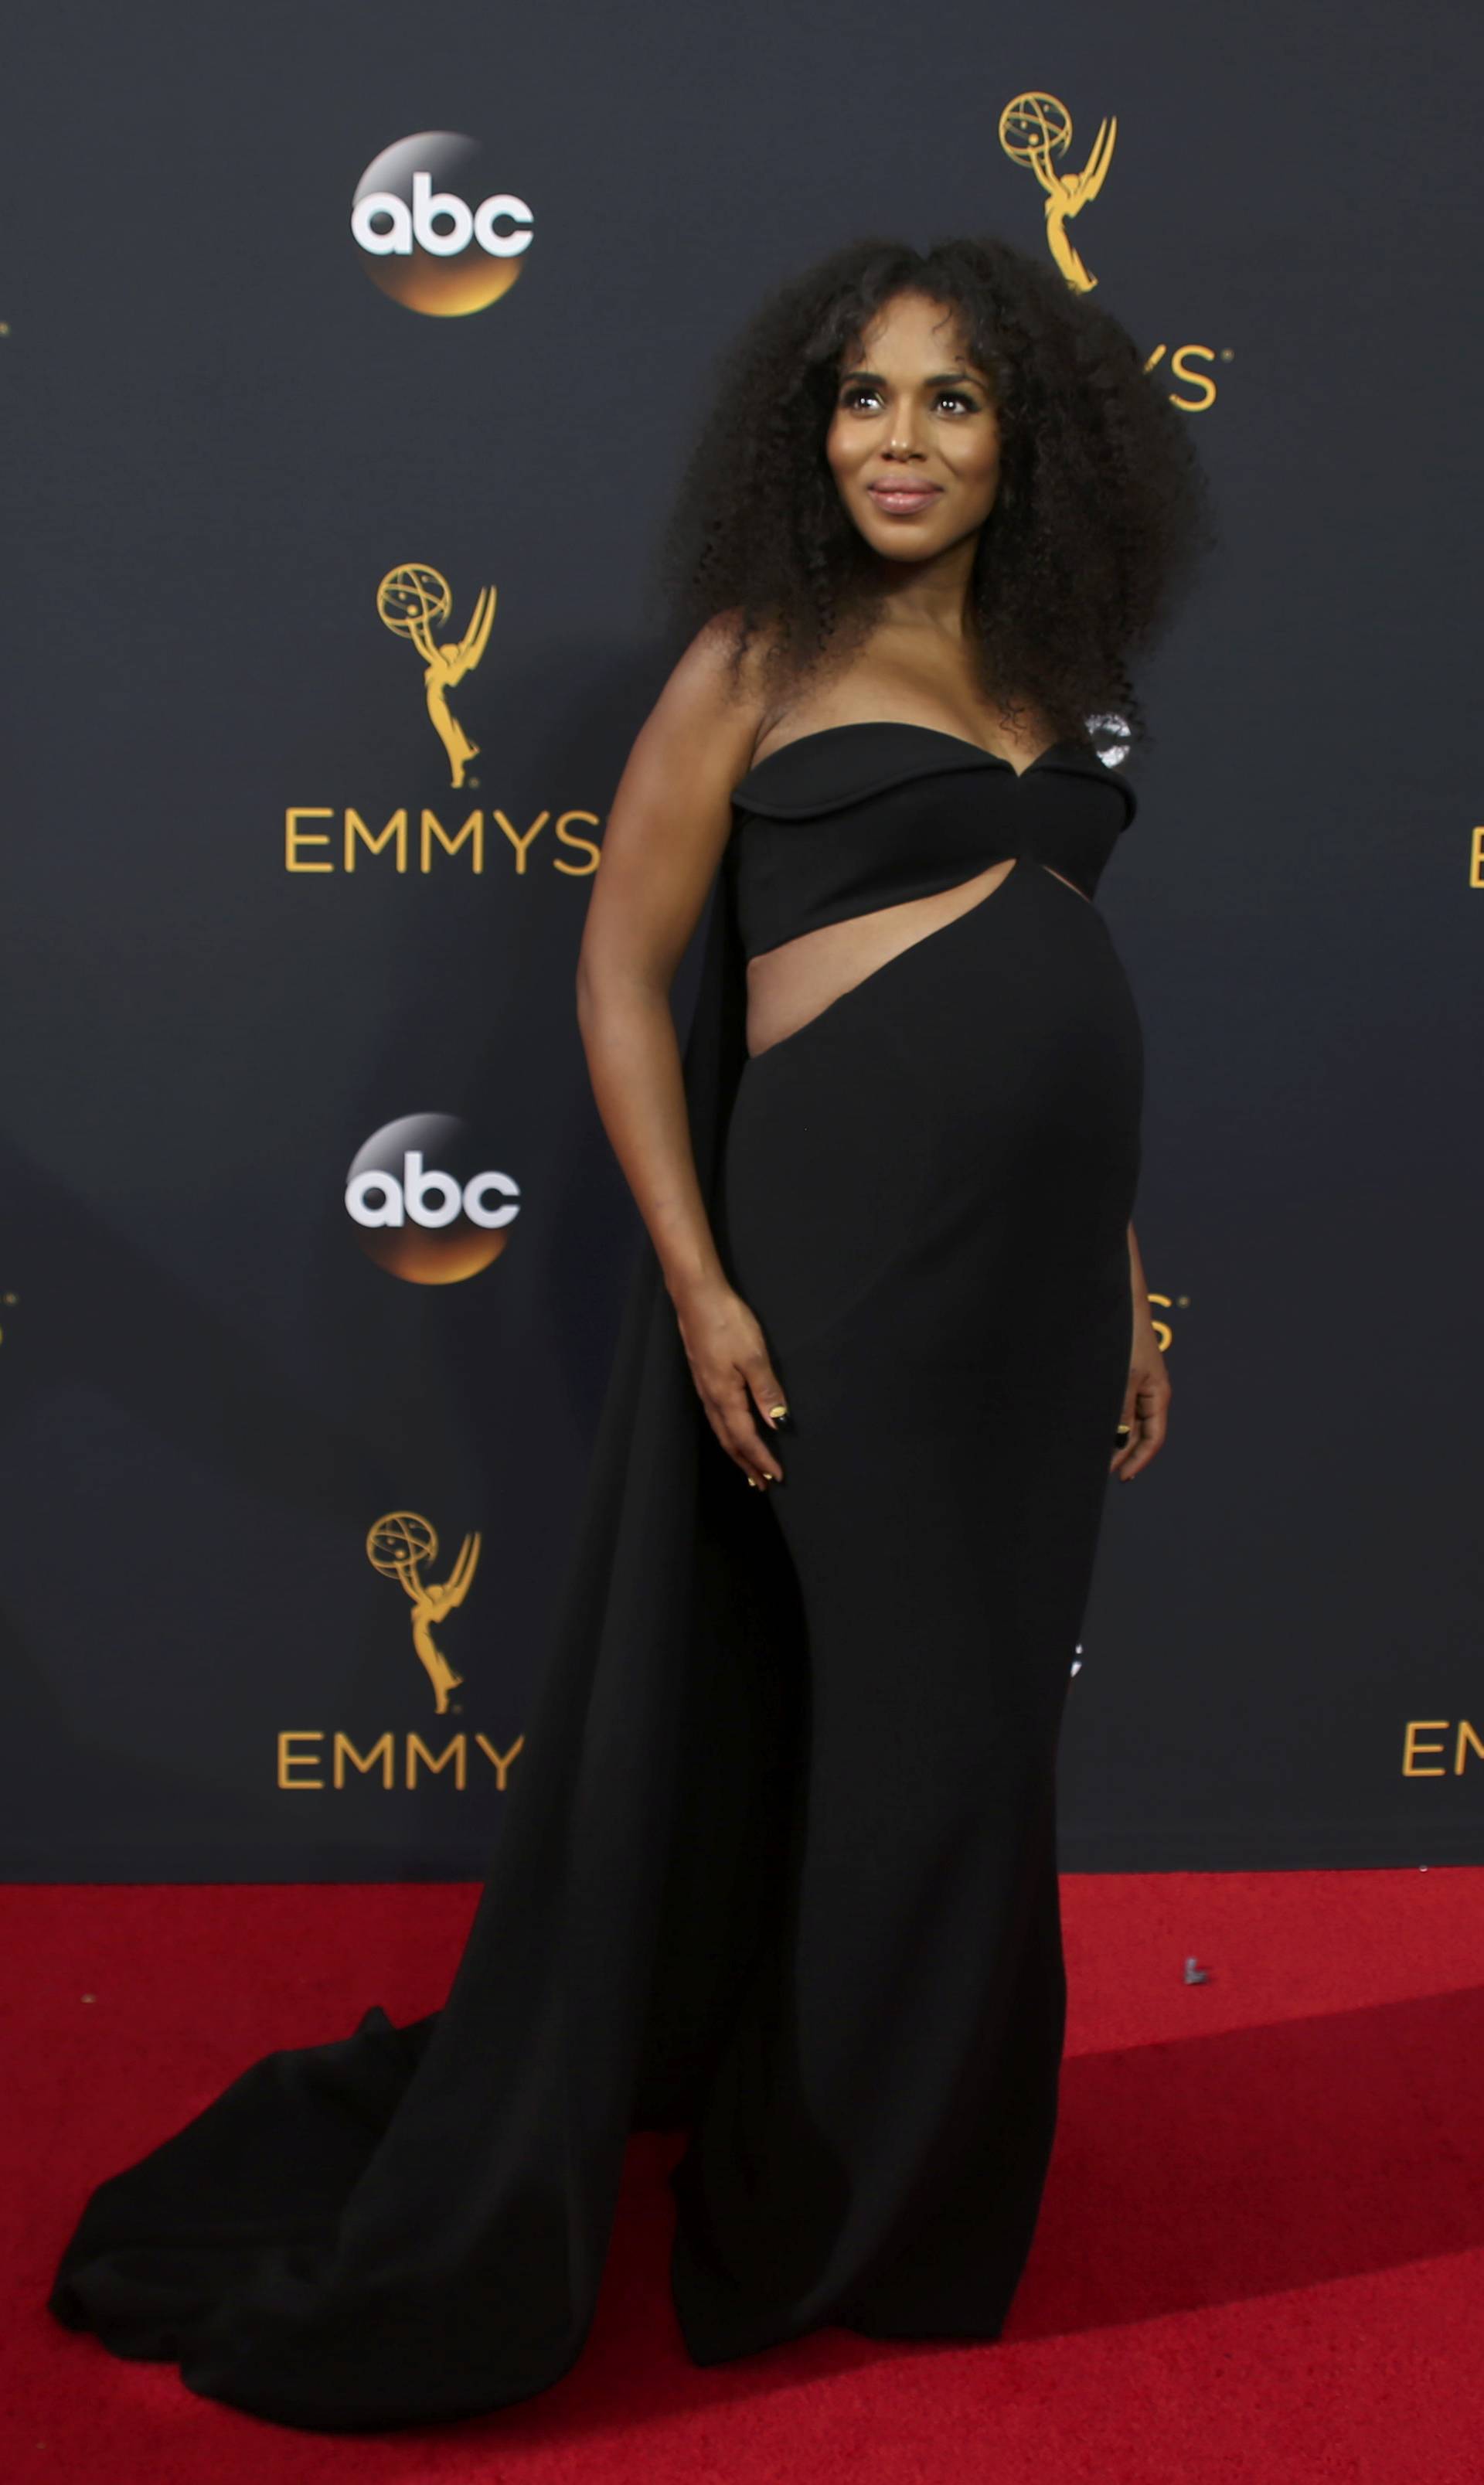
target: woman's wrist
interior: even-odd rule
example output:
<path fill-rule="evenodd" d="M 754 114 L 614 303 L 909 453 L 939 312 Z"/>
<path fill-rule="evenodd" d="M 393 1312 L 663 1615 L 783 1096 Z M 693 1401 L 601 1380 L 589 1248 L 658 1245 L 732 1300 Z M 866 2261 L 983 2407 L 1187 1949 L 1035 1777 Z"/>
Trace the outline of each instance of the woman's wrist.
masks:
<path fill-rule="evenodd" d="M 710 1259 L 702 1262 L 670 1263 L 663 1266 L 664 1284 L 677 1313 L 686 1313 L 733 1291 L 719 1259 Z"/>

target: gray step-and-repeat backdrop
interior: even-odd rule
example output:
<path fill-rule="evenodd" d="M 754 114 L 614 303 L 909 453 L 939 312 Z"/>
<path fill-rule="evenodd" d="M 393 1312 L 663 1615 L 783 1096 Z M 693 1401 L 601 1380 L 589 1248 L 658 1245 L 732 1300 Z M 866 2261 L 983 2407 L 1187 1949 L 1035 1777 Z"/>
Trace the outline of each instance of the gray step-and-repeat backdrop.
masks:
<path fill-rule="evenodd" d="M 1195 431 L 1217 486 L 1223 551 L 1146 683 L 1158 742 L 1139 768 L 1142 808 L 1100 898 L 1140 1001 L 1150 1062 L 1140 1232 L 1174 1387 L 1170 1443 L 1143 1479 L 1113 1494 L 1063 1745 L 1063 1862 L 1077 1868 L 1484 1861 L 1484 1671 L 1480 1671 L 1479 968 L 1484 885 L 1475 577 L 1466 528 L 1484 380 L 1466 177 L 1475 158 L 1484 37 L 1452 6 L 1129 7 L 678 5 L 307 9 L 245 0 L 131 12 L 57 0 L 12 44 L 3 145 L 7 769 L 0 1382 L 6 1700 L 0 1871 L 46 1879 L 479 1875 L 525 1754 L 521 1724 L 566 1561 L 637 1220 L 592 1108 L 574 1023 L 571 974 L 612 788 L 666 663 L 650 579 L 656 535 L 717 351 L 774 283 L 848 237 L 992 230 L 1100 287 Z"/>

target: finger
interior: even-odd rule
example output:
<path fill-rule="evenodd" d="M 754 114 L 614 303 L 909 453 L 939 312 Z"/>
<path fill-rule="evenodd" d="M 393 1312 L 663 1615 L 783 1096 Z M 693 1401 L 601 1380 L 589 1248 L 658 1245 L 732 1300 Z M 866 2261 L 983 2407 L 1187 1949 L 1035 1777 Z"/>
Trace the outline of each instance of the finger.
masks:
<path fill-rule="evenodd" d="M 1162 1446 L 1167 1435 L 1168 1392 L 1157 1394 L 1146 1391 L 1140 1395 L 1137 1411 L 1134 1435 L 1127 1458 L 1121 1469 L 1122 1480 L 1128 1480 L 1147 1466 Z"/>
<path fill-rule="evenodd" d="M 705 1414 L 719 1445 L 751 1484 L 756 1484 L 756 1461 L 737 1445 L 728 1409 L 718 1402 L 706 1398 L 703 1402 Z"/>
<path fill-rule="evenodd" d="M 768 1482 L 782 1481 L 783 1470 L 776 1453 L 768 1445 L 765 1437 L 759 1437 L 754 1409 L 760 1415 L 767 1433 L 784 1429 L 789 1419 L 786 1397 L 765 1354 L 758 1354 L 742 1368 L 740 1377 L 745 1384 L 739 1419 L 746 1425 L 748 1443 L 760 1461 L 761 1470 Z"/>
<path fill-rule="evenodd" d="M 756 1480 L 763 1487 L 782 1481 L 783 1470 L 776 1454 L 768 1447 L 759 1431 L 749 1400 L 744 1394 L 733 1408 L 731 1418 L 731 1435 L 734 1446 Z"/>
<path fill-rule="evenodd" d="M 753 1413 L 752 1403 L 740 1373 L 737 1373 L 733 1394 L 719 1403 L 726 1444 L 736 1461 L 760 1488 L 782 1480 L 782 1469 L 761 1436 Z"/>
<path fill-rule="evenodd" d="M 744 1369 L 748 1388 L 759 1413 L 770 1430 L 785 1428 L 790 1418 L 786 1395 L 773 1369 L 765 1357 L 759 1356 Z"/>
<path fill-rule="evenodd" d="M 732 1370 L 730 1390 L 718 1386 L 712 1375 L 703 1375 L 691 1359 L 692 1378 L 707 1420 L 722 1449 L 753 1484 L 762 1487 L 777 1479 L 776 1466 L 753 1425 L 749 1398 L 739 1370 Z"/>

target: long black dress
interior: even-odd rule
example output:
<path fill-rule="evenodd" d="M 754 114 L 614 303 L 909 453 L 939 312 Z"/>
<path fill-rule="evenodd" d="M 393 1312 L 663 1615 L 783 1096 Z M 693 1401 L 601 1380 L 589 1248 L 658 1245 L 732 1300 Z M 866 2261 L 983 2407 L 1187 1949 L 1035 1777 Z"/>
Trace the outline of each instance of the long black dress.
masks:
<path fill-rule="evenodd" d="M 1055 1754 L 1099 1531 L 1133 1332 L 1127 1235 L 1139 1167 L 1143 1047 L 1133 995 L 1092 894 L 1135 799 L 1086 746 L 1059 744 L 1023 773 L 946 732 L 875 723 L 805 735 L 744 778 L 714 904 L 685 1070 L 697 1161 L 725 1261 L 762 1324 L 794 1417 L 772 1492 L 751 1492 L 705 1425 L 652 1252 L 645 1251 L 623 1322 L 561 1626 L 527 1721 L 529 1764 L 507 1797 L 497 1856 L 447 2004 L 402 2029 L 376 2007 L 343 2040 L 266 2057 L 170 2141 L 96 2191 L 61 2261 L 51 2308 L 123 2356 L 177 2359 L 191 2389 L 291 2425 L 350 2430 L 486 2411 L 541 2390 L 575 2361 L 590 2326 L 629 2129 L 684 2128 L 672 2283 L 690 2354 L 711 2363 L 834 2323 L 878 2337 L 996 2337 L 1026 2263 L 1054 2136 L 1066 2004 L 1056 1864 Z M 805 930 L 964 882 L 1012 855 L 1008 877 L 753 1060 L 745 1054 L 745 959 Z"/>

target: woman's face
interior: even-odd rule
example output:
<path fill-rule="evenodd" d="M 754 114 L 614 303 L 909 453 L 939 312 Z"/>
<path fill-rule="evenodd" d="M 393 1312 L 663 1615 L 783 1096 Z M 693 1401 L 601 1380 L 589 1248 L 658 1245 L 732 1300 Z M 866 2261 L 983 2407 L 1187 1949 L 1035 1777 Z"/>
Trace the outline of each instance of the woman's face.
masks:
<path fill-rule="evenodd" d="M 891 560 L 918 562 L 941 554 L 981 527 L 995 504 L 1000 475 L 1001 434 L 986 374 L 967 361 L 957 315 L 951 309 L 918 293 L 903 293 L 887 302 L 842 359 L 835 410 L 827 436 L 827 454 L 842 503 L 860 532 L 875 550 Z"/>

